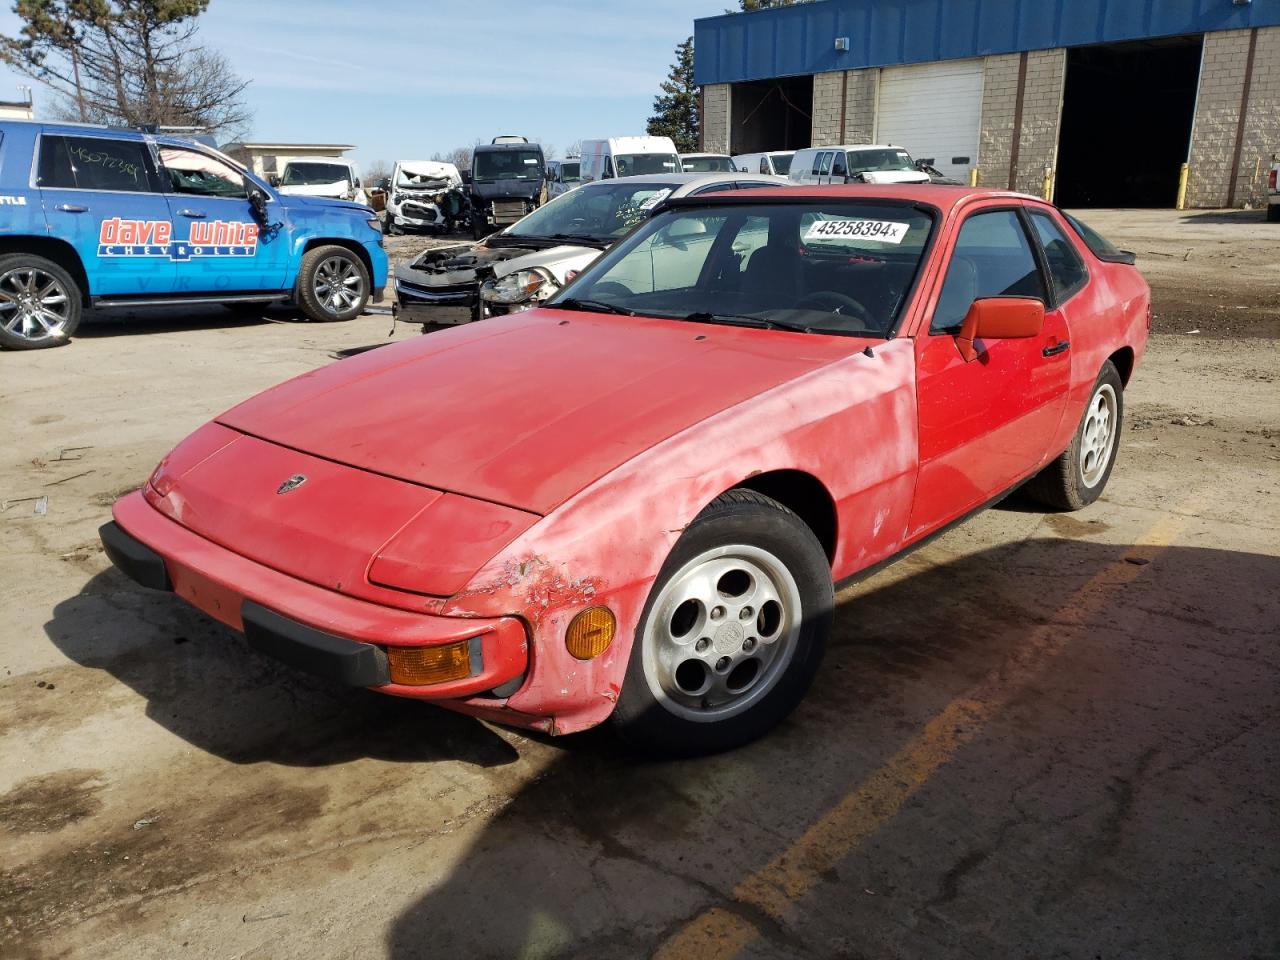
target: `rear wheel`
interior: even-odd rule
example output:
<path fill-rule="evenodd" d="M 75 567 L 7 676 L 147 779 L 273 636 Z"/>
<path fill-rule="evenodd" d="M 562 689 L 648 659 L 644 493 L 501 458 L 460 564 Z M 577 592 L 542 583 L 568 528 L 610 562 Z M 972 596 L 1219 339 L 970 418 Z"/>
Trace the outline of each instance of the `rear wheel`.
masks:
<path fill-rule="evenodd" d="M 0 347 L 17 350 L 38 349 L 65 345 L 78 326 L 82 313 L 82 291 L 67 271 L 51 260 L 28 254 L 0 255 Z"/>
<path fill-rule="evenodd" d="M 1267 222 L 1272 223 L 1280 223 L 1280 204 L 1270 204 L 1267 208 Z"/>
<path fill-rule="evenodd" d="M 369 295 L 370 284 L 368 272 L 357 255 L 345 247 L 330 245 L 309 250 L 302 258 L 298 282 L 298 296 L 304 313 L 313 321 L 322 322 L 349 321 L 362 313 Z"/>
<path fill-rule="evenodd" d="M 772 499 L 748 490 L 728 491 L 706 508 L 680 538 L 655 582 L 637 631 L 619 703 L 611 719 L 624 739 L 645 750 L 668 755 L 698 755 L 730 749 L 760 737 L 786 717 L 804 696 L 819 666 L 832 619 L 833 595 L 830 567 L 814 534 L 795 514 Z"/>
<path fill-rule="evenodd" d="M 1063 510 L 1078 510 L 1096 501 L 1103 491 L 1111 473 L 1118 452 L 1123 412 L 1123 384 L 1115 365 L 1107 360 L 1102 368 L 1070 447 L 1027 484 L 1027 492 L 1049 506 Z"/>

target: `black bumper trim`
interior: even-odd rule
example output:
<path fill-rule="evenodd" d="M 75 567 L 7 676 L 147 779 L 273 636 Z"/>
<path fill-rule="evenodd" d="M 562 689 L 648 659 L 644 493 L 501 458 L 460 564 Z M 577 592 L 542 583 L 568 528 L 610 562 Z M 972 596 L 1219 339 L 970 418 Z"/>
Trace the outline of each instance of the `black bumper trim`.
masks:
<path fill-rule="evenodd" d="M 107 556 L 120 571 L 139 584 L 150 589 L 169 591 L 173 589 L 163 558 L 157 553 L 127 533 L 113 520 L 99 527 L 99 535 Z"/>
<path fill-rule="evenodd" d="M 251 647 L 271 657 L 296 668 L 330 680 L 353 686 L 366 687 L 390 683 L 389 669 L 385 652 L 377 646 L 332 635 L 289 619 L 251 600 L 244 600 L 241 611 L 245 635 Z"/>

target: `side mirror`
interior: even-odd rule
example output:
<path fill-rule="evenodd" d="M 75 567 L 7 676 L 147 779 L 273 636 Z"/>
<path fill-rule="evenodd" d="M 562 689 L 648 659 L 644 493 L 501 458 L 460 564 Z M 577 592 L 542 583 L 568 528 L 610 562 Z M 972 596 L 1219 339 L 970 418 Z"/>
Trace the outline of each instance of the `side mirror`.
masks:
<path fill-rule="evenodd" d="M 969 308 L 956 339 L 957 346 L 962 357 L 967 362 L 971 362 L 979 356 L 973 342 L 979 339 L 1005 339 L 1030 338 L 1039 335 L 1043 327 L 1046 306 L 1039 299 L 1016 297 L 989 297 L 975 300 Z"/>
<path fill-rule="evenodd" d="M 271 186 L 275 187 L 279 187 L 281 183 L 281 178 L 277 174 L 273 174 L 268 177 L 268 181 Z"/>
<path fill-rule="evenodd" d="M 472 175 L 470 171 L 462 171 L 460 174 L 462 182 L 465 184 L 471 184 L 473 181 Z"/>
<path fill-rule="evenodd" d="M 357 178 L 353 181 L 353 185 L 355 189 L 362 189 L 361 179 Z"/>
<path fill-rule="evenodd" d="M 252 216 L 261 226 L 267 226 L 267 197 L 262 190 L 251 185 L 248 190 L 247 198 Z"/>

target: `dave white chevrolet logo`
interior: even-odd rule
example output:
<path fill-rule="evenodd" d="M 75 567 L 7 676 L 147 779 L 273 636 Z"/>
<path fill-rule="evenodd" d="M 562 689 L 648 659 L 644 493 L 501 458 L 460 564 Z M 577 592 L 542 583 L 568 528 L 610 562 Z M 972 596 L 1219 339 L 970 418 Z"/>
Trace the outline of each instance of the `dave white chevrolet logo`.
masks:
<path fill-rule="evenodd" d="M 171 221 L 111 219 L 101 222 L 98 257 L 166 257 L 173 261 L 187 261 L 195 258 L 216 257 L 250 257 L 255 255 L 260 230 L 256 223 L 217 220 L 191 223 L 189 239 L 174 239 Z"/>
<path fill-rule="evenodd" d="M 307 477 L 302 474 L 295 474 L 281 483 L 276 492 L 279 495 L 288 493 L 296 489 L 302 485 L 307 481 Z"/>

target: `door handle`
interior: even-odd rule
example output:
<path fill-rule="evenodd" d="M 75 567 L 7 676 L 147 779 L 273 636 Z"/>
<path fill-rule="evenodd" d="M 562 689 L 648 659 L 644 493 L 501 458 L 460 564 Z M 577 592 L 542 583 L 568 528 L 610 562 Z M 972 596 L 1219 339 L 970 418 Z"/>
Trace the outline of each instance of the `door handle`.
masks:
<path fill-rule="evenodd" d="M 1042 352 L 1042 356 L 1046 358 L 1054 356 L 1062 353 L 1069 349 L 1070 345 L 1070 340 L 1061 340 L 1054 344 L 1043 348 Z"/>
<path fill-rule="evenodd" d="M 207 212 L 188 209 L 182 209 L 178 211 L 178 215 L 189 218 L 198 219 L 202 219 L 207 217 Z"/>
<path fill-rule="evenodd" d="M 68 203 L 63 203 L 58 205 L 54 208 L 59 211 L 71 213 L 79 213 L 88 212 L 88 207 L 83 205 Z"/>

